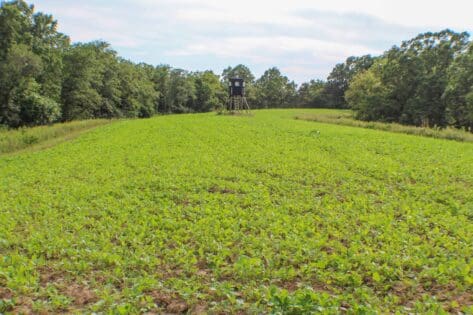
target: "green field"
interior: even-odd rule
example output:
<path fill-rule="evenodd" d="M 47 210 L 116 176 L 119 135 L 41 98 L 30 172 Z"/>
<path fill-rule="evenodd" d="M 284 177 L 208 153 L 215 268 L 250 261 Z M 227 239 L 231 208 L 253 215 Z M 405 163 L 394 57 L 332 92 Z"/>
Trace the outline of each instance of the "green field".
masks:
<path fill-rule="evenodd" d="M 220 116 L 213 113 L 193 115 L 172 115 L 143 120 L 120 121 L 99 127 L 76 138 L 45 150 L 0 157 L 0 313 L 100 312 L 114 314 L 143 313 L 266 313 L 299 314 L 321 312 L 328 314 L 390 312 L 410 313 L 473 312 L 473 144 L 293 119 L 298 115 L 315 114 L 317 110 L 266 110 L 253 112 L 253 116 Z"/>

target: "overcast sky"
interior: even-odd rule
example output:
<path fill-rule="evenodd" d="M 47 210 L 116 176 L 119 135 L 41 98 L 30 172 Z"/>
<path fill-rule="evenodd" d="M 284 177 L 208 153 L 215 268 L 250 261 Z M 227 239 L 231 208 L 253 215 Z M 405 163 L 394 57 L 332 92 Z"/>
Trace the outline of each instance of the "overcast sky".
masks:
<path fill-rule="evenodd" d="M 436 31 L 448 28 L 458 31 L 473 32 L 473 0 L 430 1 L 422 0 L 360 0 L 275 0 L 269 1 L 247 0 L 233 1 L 213 0 L 35 0 L 34 4 L 39 11 L 52 14 L 59 20 L 59 30 L 70 36 L 75 43 L 99 39 L 107 41 L 123 57 L 137 62 L 142 61 L 152 64 L 165 64 L 189 70 L 213 70 L 220 75 L 224 67 L 241 63 L 248 65 L 258 77 L 268 68 L 276 65 L 286 75 L 298 83 L 312 79 L 325 79 L 333 66 L 350 55 L 379 54 L 390 47 L 425 31 Z"/>

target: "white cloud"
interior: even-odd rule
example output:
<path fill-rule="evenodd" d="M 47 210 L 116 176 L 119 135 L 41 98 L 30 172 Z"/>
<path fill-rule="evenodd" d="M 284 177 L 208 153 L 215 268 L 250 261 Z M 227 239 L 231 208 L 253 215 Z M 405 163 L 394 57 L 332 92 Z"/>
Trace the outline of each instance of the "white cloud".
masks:
<path fill-rule="evenodd" d="M 228 23 L 238 24 L 244 26 L 249 23 L 254 24 L 290 25 L 302 27 L 311 25 L 309 21 L 292 15 L 288 15 L 283 12 L 274 12 L 271 14 L 262 14 L 259 12 L 247 11 L 249 12 L 240 12 L 240 10 L 227 10 L 224 8 L 194 8 L 188 9 L 185 8 L 177 10 L 176 18 L 186 22 L 205 23 L 210 23 L 218 27 L 218 23 L 230 24 Z"/>
<path fill-rule="evenodd" d="M 197 8 L 195 16 L 183 15 L 196 20 L 200 18 L 217 21 L 224 19 L 238 21 L 257 21 L 261 22 L 268 21 L 275 23 L 279 21 L 292 21 L 288 16 L 292 11 L 303 9 L 344 13 L 360 13 L 374 16 L 389 22 L 414 27 L 450 27 L 468 30 L 473 30 L 473 22 L 471 15 L 473 4 L 470 0 L 451 0 L 447 3 L 443 1 L 421 0 L 337 0 L 288 0 L 246 0 L 232 1 L 210 0 L 136 0 L 136 2 L 151 8 L 158 10 L 161 5 L 172 3 L 178 8 Z"/>
<path fill-rule="evenodd" d="M 348 55 L 361 55 L 371 53 L 381 53 L 378 51 L 373 51 L 373 49 L 359 45 L 353 45 L 302 37 L 274 36 L 268 36 L 266 37 L 231 37 L 220 40 L 214 40 L 210 39 L 204 40 L 200 40 L 199 43 L 192 43 L 180 49 L 168 52 L 169 54 L 180 55 L 185 55 L 208 54 L 223 57 L 240 58 L 243 56 L 248 57 L 255 61 L 265 60 L 274 62 L 277 57 L 290 55 L 294 53 L 306 53 L 308 57 L 322 59 L 328 61 L 339 61 Z"/>
<path fill-rule="evenodd" d="M 286 71 L 288 76 L 299 81 L 315 78 L 325 78 L 335 63 L 340 62 L 351 55 L 378 54 L 403 40 L 408 39 L 422 31 L 434 31 L 449 27 L 458 31 L 473 30 L 473 20 L 469 17 L 473 9 L 473 2 L 462 0 L 451 0 L 447 3 L 422 0 L 359 0 L 355 1 L 345 0 L 274 0 L 270 1 L 246 0 L 232 1 L 210 0 L 116 0 L 112 2 L 101 0 L 84 0 L 80 2 L 69 0 L 33 0 L 39 10 L 53 14 L 60 21 L 60 30 L 71 36 L 73 41 L 86 41 L 101 39 L 108 41 L 123 57 L 155 64 L 164 63 L 188 69 L 211 69 L 219 73 L 228 64 L 246 63 L 259 75 L 264 67 L 277 66 Z"/>

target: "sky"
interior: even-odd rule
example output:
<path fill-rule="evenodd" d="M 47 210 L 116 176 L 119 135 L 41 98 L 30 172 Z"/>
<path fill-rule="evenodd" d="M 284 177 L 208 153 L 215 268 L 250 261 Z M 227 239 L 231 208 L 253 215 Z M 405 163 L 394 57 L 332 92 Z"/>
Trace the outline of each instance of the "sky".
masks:
<path fill-rule="evenodd" d="M 449 28 L 459 32 L 464 31 L 473 32 L 473 0 L 430 1 L 420 0 L 275 0 L 269 1 L 247 0 L 80 0 L 35 0 L 36 10 L 51 14 L 59 21 L 59 31 L 69 35 L 73 42 L 85 42 L 95 40 L 106 40 L 123 58 L 138 62 L 144 62 L 155 65 L 166 64 L 191 71 L 212 70 L 219 75 L 224 68 L 242 63 L 248 66 L 258 78 L 269 67 L 276 66 L 293 81 L 300 83 L 313 79 L 325 79 L 335 64 L 344 61 L 348 56 L 365 54 L 378 55 L 390 48 L 423 32 L 436 31 Z"/>

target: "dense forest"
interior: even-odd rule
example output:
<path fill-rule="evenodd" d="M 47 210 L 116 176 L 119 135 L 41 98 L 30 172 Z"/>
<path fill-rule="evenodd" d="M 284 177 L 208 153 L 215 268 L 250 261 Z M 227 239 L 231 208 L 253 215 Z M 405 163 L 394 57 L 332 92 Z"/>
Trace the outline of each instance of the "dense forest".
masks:
<path fill-rule="evenodd" d="M 313 80 L 298 86 L 275 67 L 268 69 L 258 80 L 246 65 L 225 68 L 221 76 L 210 71 L 192 72 L 163 65 L 154 66 L 142 63 L 137 64 L 121 58 L 106 42 L 72 43 L 67 35 L 58 32 L 56 20 L 50 15 L 34 11 L 34 6 L 22 0 L 2 2 L 0 9 L 0 126 L 15 127 L 49 124 L 55 122 L 95 118 L 148 117 L 160 113 L 205 112 L 224 107 L 228 78 L 238 76 L 247 81 L 247 98 L 252 108 L 301 107 L 352 108 L 359 119 L 438 127 L 452 126 L 473 131 L 473 46 L 467 33 L 458 33 L 448 30 L 437 33 L 426 33 L 392 48 L 379 57 L 365 56 L 348 58 L 345 62 L 336 65 L 326 80 Z"/>
<path fill-rule="evenodd" d="M 348 87 L 345 91 L 345 99 L 350 107 L 355 110 L 359 119 L 368 120 L 376 120 L 421 126 L 436 127 L 452 126 L 473 131 L 473 46 L 467 33 L 456 33 L 449 30 L 440 32 L 420 34 L 416 38 L 403 42 L 400 47 L 394 47 L 375 59 L 372 65 L 365 71 L 358 72 L 350 79 Z"/>

